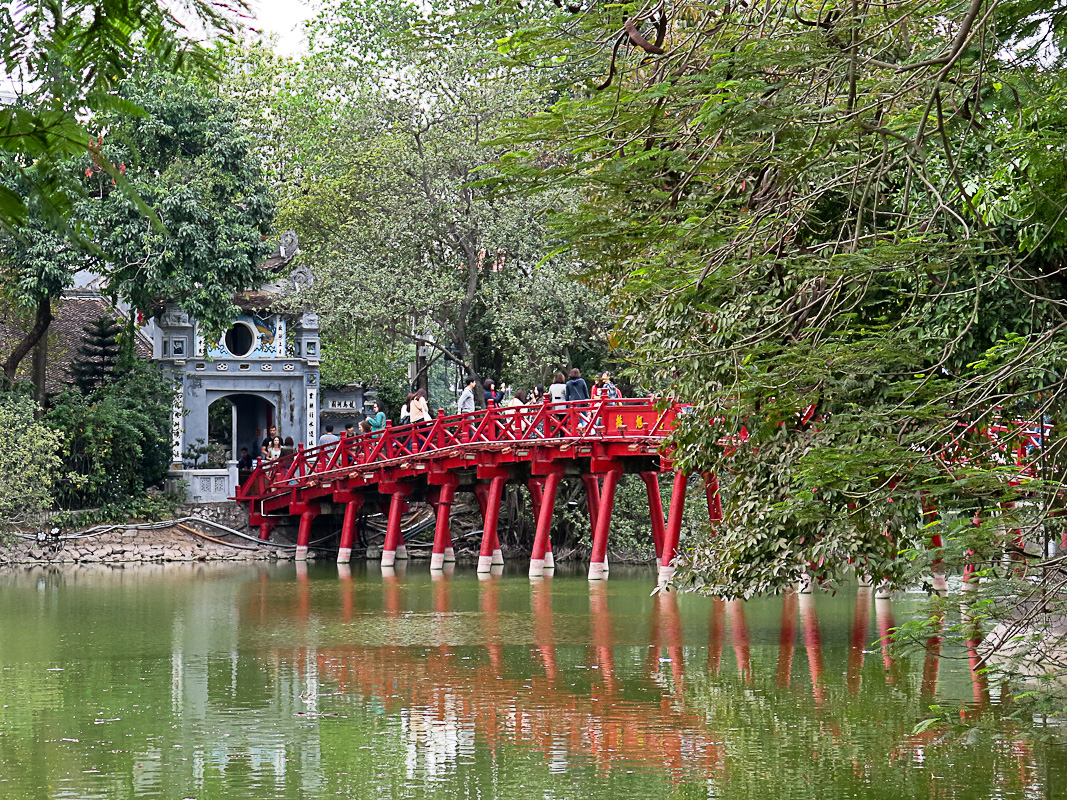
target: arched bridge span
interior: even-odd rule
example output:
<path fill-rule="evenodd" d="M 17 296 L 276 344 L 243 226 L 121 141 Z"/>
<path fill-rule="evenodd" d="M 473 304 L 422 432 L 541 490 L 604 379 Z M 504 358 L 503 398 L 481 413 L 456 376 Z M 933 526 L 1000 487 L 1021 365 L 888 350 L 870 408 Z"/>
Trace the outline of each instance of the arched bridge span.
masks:
<path fill-rule="evenodd" d="M 456 492 L 473 492 L 484 520 L 478 570 L 483 573 L 502 562 L 497 527 L 503 489 L 509 482 L 528 486 L 536 515 L 536 531 L 530 563 L 531 576 L 553 566 L 550 529 L 558 486 L 564 475 L 580 476 L 587 490 L 593 536 L 589 579 L 606 578 L 608 540 L 616 487 L 623 473 L 638 473 L 646 484 L 661 582 L 672 577 L 688 477 L 676 471 L 666 522 L 660 498 L 659 474 L 675 471 L 663 446 L 685 406 L 657 404 L 647 399 L 607 399 L 491 409 L 447 417 L 441 410 L 433 422 L 393 427 L 318 447 L 300 448 L 292 455 L 259 465 L 238 490 L 236 500 L 249 506 L 250 523 L 259 527 L 265 539 L 280 517 L 299 516 L 297 559 L 306 559 L 312 520 L 338 504 L 345 509 L 338 561 L 349 561 L 359 513 L 367 503 L 388 509 L 387 532 L 381 560 L 386 567 L 407 556 L 399 525 L 409 499 L 424 499 L 436 509 L 436 523 L 431 570 L 454 558 L 448 520 Z M 721 519 L 717 478 L 710 473 L 704 476 L 712 522 Z"/>

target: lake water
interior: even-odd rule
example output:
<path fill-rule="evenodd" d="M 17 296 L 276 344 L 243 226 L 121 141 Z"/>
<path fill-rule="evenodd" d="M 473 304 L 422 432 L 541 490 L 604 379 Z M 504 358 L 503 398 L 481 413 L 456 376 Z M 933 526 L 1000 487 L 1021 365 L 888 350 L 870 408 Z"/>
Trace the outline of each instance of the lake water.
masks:
<path fill-rule="evenodd" d="M 918 606 L 917 594 L 876 602 L 868 589 L 730 603 L 674 593 L 652 597 L 653 569 L 614 567 L 609 582 L 590 585 L 580 570 L 531 584 L 522 565 L 485 581 L 467 567 L 432 581 L 425 562 L 385 578 L 374 563 L 340 573 L 335 565 L 181 565 L 0 571 L 0 798 L 632 798 L 987 798 L 1060 797 L 1067 791 L 1067 749 L 1058 729 L 1041 720 L 1013 719 L 1011 704 L 998 702 L 999 689 L 971 681 L 965 652 L 953 658 L 897 658 L 878 644 L 879 635 Z M 961 707 L 952 720 L 912 734 L 934 703 Z"/>

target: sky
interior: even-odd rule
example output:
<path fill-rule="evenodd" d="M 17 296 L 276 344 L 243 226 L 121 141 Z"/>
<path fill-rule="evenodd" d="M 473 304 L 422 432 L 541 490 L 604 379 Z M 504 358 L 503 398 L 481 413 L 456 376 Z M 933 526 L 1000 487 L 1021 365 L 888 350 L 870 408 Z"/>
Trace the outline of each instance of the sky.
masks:
<path fill-rule="evenodd" d="M 256 21 L 252 24 L 266 33 L 273 33 L 279 36 L 279 52 L 286 55 L 295 55 L 303 51 L 304 47 L 302 34 L 300 30 L 302 23 L 314 14 L 315 8 L 313 4 L 304 0 L 250 0 L 251 7 L 256 16 Z"/>

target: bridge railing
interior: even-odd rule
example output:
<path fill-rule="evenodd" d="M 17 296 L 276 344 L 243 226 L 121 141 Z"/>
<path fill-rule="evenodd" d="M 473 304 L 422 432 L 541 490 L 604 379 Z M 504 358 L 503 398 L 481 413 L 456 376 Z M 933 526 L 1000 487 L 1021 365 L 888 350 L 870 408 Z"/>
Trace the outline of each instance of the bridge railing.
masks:
<path fill-rule="evenodd" d="M 246 501 L 288 491 L 291 487 L 318 483 L 356 468 L 427 455 L 456 448 L 461 449 L 512 443 L 575 443 L 608 437 L 665 437 L 674 426 L 680 407 L 674 404 L 661 408 L 647 398 L 619 398 L 493 408 L 460 415 L 445 416 L 441 412 L 433 421 L 399 426 L 388 424 L 383 430 L 354 437 L 343 437 L 336 443 L 306 448 L 301 446 L 296 453 L 271 461 L 261 462 L 236 493 L 237 501 Z"/>

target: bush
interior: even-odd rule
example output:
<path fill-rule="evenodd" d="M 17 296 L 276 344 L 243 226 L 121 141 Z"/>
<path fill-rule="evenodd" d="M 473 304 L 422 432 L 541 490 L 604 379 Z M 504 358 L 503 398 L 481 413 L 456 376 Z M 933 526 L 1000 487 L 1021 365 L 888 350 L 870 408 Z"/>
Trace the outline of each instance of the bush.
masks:
<path fill-rule="evenodd" d="M 56 501 L 65 509 L 122 505 L 142 496 L 147 488 L 161 483 L 170 465 L 170 416 L 174 393 L 173 387 L 154 364 L 135 362 L 122 372 L 111 382 L 86 395 L 69 390 L 55 400 L 46 418 L 48 424 L 63 434 L 63 459 L 73 474 L 60 481 L 56 487 Z"/>
<path fill-rule="evenodd" d="M 52 490 L 62 465 L 58 453 L 61 442 L 60 434 L 34 419 L 35 403 L 28 397 L 11 394 L 0 395 L 0 428 L 4 433 L 0 440 L 0 533 L 6 534 L 16 530 L 28 530 L 40 524 L 53 499 Z"/>

